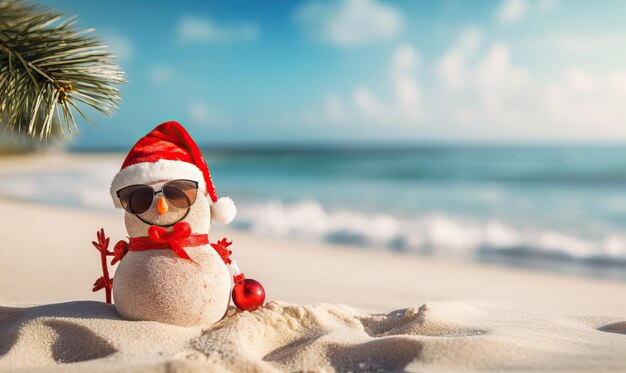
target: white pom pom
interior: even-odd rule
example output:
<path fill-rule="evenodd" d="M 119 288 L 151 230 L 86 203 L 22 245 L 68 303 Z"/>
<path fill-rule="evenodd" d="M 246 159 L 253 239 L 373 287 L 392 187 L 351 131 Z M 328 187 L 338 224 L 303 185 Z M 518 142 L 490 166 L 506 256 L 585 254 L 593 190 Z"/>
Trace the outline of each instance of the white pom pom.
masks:
<path fill-rule="evenodd" d="M 228 197 L 221 197 L 215 202 L 211 204 L 211 211 L 212 219 L 220 223 L 224 224 L 228 224 L 235 218 L 237 211 L 236 207 L 233 201 Z"/>

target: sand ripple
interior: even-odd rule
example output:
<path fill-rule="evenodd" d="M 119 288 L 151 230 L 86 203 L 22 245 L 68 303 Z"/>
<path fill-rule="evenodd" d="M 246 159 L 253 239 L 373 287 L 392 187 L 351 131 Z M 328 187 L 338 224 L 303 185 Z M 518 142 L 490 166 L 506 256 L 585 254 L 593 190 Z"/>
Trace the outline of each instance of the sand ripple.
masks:
<path fill-rule="evenodd" d="M 626 324 L 621 320 L 591 316 L 555 315 L 551 316 L 499 309 L 487 304 L 455 302 L 436 302 L 380 314 L 373 314 L 342 305 L 328 304 L 301 305 L 273 302 L 254 312 L 238 312 L 231 308 L 223 320 L 208 328 L 188 328 L 149 322 L 134 322 L 120 319 L 112 306 L 103 303 L 84 301 L 20 308 L 0 307 L 0 370 L 19 368 L 72 371 L 106 371 L 122 369 L 144 371 L 155 369 L 178 371 L 341 371 L 364 372 L 389 371 L 420 371 L 432 369 L 492 371 L 497 370 L 520 371 L 536 369 L 571 371 L 600 369 L 618 371 L 626 365 Z"/>

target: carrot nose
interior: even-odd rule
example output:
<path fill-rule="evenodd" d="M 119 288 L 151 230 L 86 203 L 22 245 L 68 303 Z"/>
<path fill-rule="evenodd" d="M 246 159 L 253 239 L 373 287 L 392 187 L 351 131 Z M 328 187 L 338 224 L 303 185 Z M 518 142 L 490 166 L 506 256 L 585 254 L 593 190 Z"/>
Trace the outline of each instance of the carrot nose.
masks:
<path fill-rule="evenodd" d="M 166 199 L 162 196 L 159 196 L 157 207 L 157 212 L 158 210 L 159 215 L 163 215 L 168 213 L 169 209 Z"/>

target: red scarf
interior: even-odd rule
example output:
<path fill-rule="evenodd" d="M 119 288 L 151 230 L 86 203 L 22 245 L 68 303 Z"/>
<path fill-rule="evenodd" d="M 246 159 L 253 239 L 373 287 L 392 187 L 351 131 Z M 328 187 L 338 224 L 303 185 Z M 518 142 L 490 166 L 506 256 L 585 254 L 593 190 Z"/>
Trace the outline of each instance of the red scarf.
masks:
<path fill-rule="evenodd" d="M 184 248 L 209 244 L 208 234 L 192 234 L 189 223 L 185 222 L 179 222 L 173 225 L 171 233 L 165 228 L 158 226 L 151 226 L 148 231 L 148 237 L 139 237 L 129 238 L 128 251 L 137 251 L 161 249 L 170 249 L 181 258 L 191 260 Z"/>
<path fill-rule="evenodd" d="M 106 237 L 103 229 L 97 232 L 97 241 L 92 242 L 95 248 L 100 252 L 103 275 L 94 283 L 92 291 L 97 291 L 104 288 L 106 292 L 106 302 L 111 304 L 111 292 L 113 284 L 113 279 L 109 276 L 106 256 L 113 256 L 111 266 L 122 260 L 128 251 L 138 251 L 160 249 L 170 249 L 176 253 L 178 257 L 192 261 L 184 249 L 186 247 L 191 247 L 209 244 L 208 234 L 192 234 L 190 225 L 186 222 L 178 222 L 172 227 L 172 231 L 168 232 L 165 228 L 157 226 L 151 226 L 148 231 L 148 237 L 143 237 L 129 238 L 129 242 L 122 240 L 118 241 L 114 247 L 113 251 L 108 250 L 110 239 Z M 220 256 L 225 264 L 231 264 L 230 256 L 233 252 L 227 248 L 233 243 L 224 238 L 216 243 L 210 244 Z M 237 275 L 233 276 L 234 282 L 237 283 L 246 277 L 242 273 L 238 273 Z"/>

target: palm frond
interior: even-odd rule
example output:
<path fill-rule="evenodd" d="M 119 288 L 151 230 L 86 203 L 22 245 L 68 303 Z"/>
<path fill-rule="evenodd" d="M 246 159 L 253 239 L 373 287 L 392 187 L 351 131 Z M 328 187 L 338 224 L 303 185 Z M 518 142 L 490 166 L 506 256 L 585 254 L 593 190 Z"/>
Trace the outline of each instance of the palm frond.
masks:
<path fill-rule="evenodd" d="M 72 110 L 76 110 L 82 118 L 91 123 L 84 110 L 78 109 L 81 105 L 94 109 L 108 116 L 112 116 L 120 101 L 120 91 L 118 86 L 126 82 L 124 72 L 113 62 L 114 56 L 106 51 L 106 47 L 96 37 L 87 35 L 93 30 L 77 30 L 75 16 L 63 20 L 62 14 L 17 0 L 0 0 L 0 124 L 9 129 L 43 139 L 52 133 L 56 124 L 63 134 L 63 127 L 70 133 L 78 129 Z"/>

